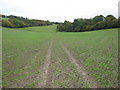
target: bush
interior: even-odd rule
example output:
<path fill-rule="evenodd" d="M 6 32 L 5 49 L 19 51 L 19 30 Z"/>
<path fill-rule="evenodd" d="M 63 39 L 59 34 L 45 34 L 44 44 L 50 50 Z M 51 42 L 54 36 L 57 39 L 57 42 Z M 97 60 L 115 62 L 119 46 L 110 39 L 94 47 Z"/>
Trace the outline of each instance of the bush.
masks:
<path fill-rule="evenodd" d="M 2 26 L 7 27 L 15 27 L 13 23 L 11 23 L 8 19 L 4 19 L 3 21 L 2 19 Z"/>

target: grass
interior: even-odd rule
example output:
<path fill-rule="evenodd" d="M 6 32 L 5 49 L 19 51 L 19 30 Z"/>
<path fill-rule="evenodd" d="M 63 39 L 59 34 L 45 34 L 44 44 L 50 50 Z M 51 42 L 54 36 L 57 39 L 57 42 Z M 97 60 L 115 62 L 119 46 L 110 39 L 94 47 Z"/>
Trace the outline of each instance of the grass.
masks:
<path fill-rule="evenodd" d="M 1 18 L 2 20 L 6 20 L 10 18 Z"/>
<path fill-rule="evenodd" d="M 71 63 L 69 59 L 68 58 L 68 57 L 61 47 L 59 43 L 59 40 L 55 39 L 54 42 L 52 53 L 53 53 L 52 56 L 51 62 L 52 64 L 50 68 L 50 72 L 51 72 L 49 76 L 50 80 L 47 82 L 52 82 L 49 86 L 49 87 L 54 88 L 60 87 L 61 88 L 81 88 L 79 87 L 83 88 L 87 88 L 88 86 L 82 79 L 81 75 L 80 74 L 77 70 L 77 69 L 73 63 Z"/>
<path fill-rule="evenodd" d="M 118 29 L 108 29 L 106 30 L 96 31 L 90 32 L 76 33 L 59 33 L 59 36 L 63 41 L 67 47 L 73 54 L 77 59 L 79 64 L 80 62 L 90 73 L 90 75 L 94 76 L 99 83 L 100 83 L 102 87 L 117 87 L 117 81 L 118 73 L 117 75 L 118 69 Z"/>
<path fill-rule="evenodd" d="M 52 34 L 50 33 L 46 33 L 48 34 L 34 32 L 22 31 L 14 29 L 14 30 L 7 28 L 3 28 L 3 85 L 6 86 L 11 86 L 12 83 L 16 82 L 16 79 L 20 77 L 22 78 L 26 78 L 28 76 L 25 76 L 26 73 L 30 73 L 30 75 L 29 76 L 33 74 L 34 72 L 34 74 L 39 70 L 35 68 L 40 68 L 40 64 L 41 66 L 44 62 L 46 53 L 48 48 L 47 48 L 49 44 L 50 38 L 51 40 Z M 25 67 L 29 67 L 30 68 L 25 68 Z"/>
<path fill-rule="evenodd" d="M 56 32 L 56 25 L 54 23 L 53 25 L 45 26 L 37 26 L 33 27 L 21 28 L 23 29 L 19 28 L 17 29 L 19 30 L 23 30 L 36 32 L 40 32 L 51 33 L 52 31 L 52 33 Z"/>
<path fill-rule="evenodd" d="M 71 63 L 68 58 L 64 51 L 61 47 L 59 43 L 59 40 L 64 43 L 67 48 L 73 55 L 77 60 L 77 63 L 81 63 L 90 74 L 90 75 L 94 77 L 99 84 L 103 87 L 117 87 L 118 68 L 118 64 L 117 60 L 118 56 L 118 29 L 106 29 L 97 31 L 85 32 L 73 33 L 75 32 L 57 32 L 56 34 L 56 25 L 52 25 L 48 26 L 33 27 L 23 28 L 3 28 L 3 53 L 3 83 L 3 87 L 28 87 L 32 88 L 36 86 L 42 80 L 40 76 L 43 71 L 44 64 L 50 41 L 53 39 L 54 43 L 53 43 L 51 64 L 49 68 L 50 73 L 48 74 L 48 86 L 56 88 L 61 87 L 67 87 L 65 88 L 74 87 L 88 87 L 88 85 L 83 81 L 81 76 L 79 72 L 77 71 L 76 66 Z M 59 36 L 59 39 L 55 38 Z"/>

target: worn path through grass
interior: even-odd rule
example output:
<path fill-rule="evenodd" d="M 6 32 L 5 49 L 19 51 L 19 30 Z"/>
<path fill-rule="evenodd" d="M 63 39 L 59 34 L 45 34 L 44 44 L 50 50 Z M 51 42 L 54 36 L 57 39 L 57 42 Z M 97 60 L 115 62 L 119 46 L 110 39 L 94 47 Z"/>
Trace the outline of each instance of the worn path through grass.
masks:
<path fill-rule="evenodd" d="M 61 46 L 68 57 L 70 61 L 74 64 L 76 65 L 74 66 L 76 66 L 78 71 L 81 75 L 83 80 L 90 86 L 88 87 L 95 88 L 100 88 L 94 78 L 90 76 L 89 75 L 88 73 L 82 65 L 77 63 L 78 59 L 77 61 L 76 59 L 72 54 L 65 46 L 63 42 L 60 42 Z"/>
<path fill-rule="evenodd" d="M 54 53 L 53 51 L 51 55 L 52 48 L 52 44 L 50 44 L 46 60 L 44 67 L 47 69 L 44 69 L 44 72 L 42 76 L 43 76 L 43 82 L 42 82 L 39 84 L 37 85 L 40 87 L 45 87 L 46 84 L 46 88 L 55 87 L 54 85 L 55 85 L 57 80 L 62 83 L 63 81 L 63 83 L 66 82 L 66 84 L 68 83 L 68 85 L 65 86 L 63 85 L 58 87 L 68 87 L 66 86 L 70 87 L 71 86 L 68 86 L 72 84 L 69 84 L 71 81 L 69 76 L 68 81 L 66 81 L 68 79 L 66 78 L 59 80 L 59 78 L 62 78 L 66 76 L 66 72 L 67 73 L 69 74 L 71 71 L 69 72 L 69 68 L 70 69 L 72 70 L 74 68 L 78 70 L 76 71 L 78 75 L 79 78 L 75 77 L 72 77 L 70 78 L 76 79 L 76 78 L 81 81 L 81 80 L 84 82 L 78 83 L 83 85 L 80 87 L 85 87 L 87 84 L 87 87 L 94 88 L 98 88 L 100 87 L 93 77 L 89 76 L 88 72 L 87 72 L 83 66 L 77 63 L 77 61 L 70 51 L 66 48 L 63 42 L 60 41 L 62 40 L 56 39 L 56 37 L 54 38 L 55 42 L 53 46 L 54 50 L 53 49 Z M 66 64 L 65 63 L 63 62 L 64 58 L 61 58 L 67 56 L 66 59 L 68 60 L 66 60 L 69 65 L 67 65 L 67 63 L 65 67 L 64 68 L 62 64 Z M 58 75 L 56 79 L 55 72 L 60 73 L 58 74 L 65 73 L 62 77 Z M 54 68 L 52 67 L 56 65 L 59 67 L 62 67 L 58 69 L 62 72 L 61 73 L 57 72 L 59 70 L 55 69 L 58 67 Z M 74 76 L 76 73 L 73 72 L 75 71 L 72 71 L 73 73 L 70 75 Z M 59 46 L 61 47 L 58 47 L 62 50 L 60 52 L 59 49 L 56 47 Z M 52 57 L 51 64 L 50 66 L 50 61 L 51 57 Z M 58 56 L 56 52 L 56 50 L 59 54 L 59 58 Z M 63 54 L 61 53 L 62 51 L 66 53 Z M 71 65 L 71 67 L 68 66 Z M 64 71 L 62 69 L 63 67 Z M 53 55 L 55 56 L 51 56 L 52 55 Z M 50 69 L 47 68 L 49 67 Z M 81 85 L 77 86 L 78 87 Z M 73 87 L 75 88 L 74 85 Z M 49 75 L 48 73 L 49 71 Z"/>
<path fill-rule="evenodd" d="M 42 82 L 37 84 L 39 85 L 36 87 L 41 88 L 39 87 L 45 88 L 47 81 L 46 83 L 47 80 L 49 68 L 51 61 L 51 56 L 53 43 L 53 40 L 51 40 L 48 50 L 47 54 L 46 55 L 46 59 L 44 60 L 46 60 L 43 66 L 43 70 L 44 72 L 42 74 Z"/>

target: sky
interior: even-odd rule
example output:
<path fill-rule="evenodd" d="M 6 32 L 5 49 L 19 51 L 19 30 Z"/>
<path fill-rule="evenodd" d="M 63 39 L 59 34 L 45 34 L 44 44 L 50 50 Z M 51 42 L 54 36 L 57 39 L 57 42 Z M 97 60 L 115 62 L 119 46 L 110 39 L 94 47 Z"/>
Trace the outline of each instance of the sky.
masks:
<path fill-rule="evenodd" d="M 36 19 L 47 20 L 57 22 L 63 22 L 64 20 L 71 21 L 71 23 L 74 19 L 81 18 L 92 18 L 97 15 L 105 15 L 103 16 L 111 15 L 115 15 L 113 16 L 118 17 L 118 1 L 120 0 L 0 0 L 0 14 L 8 15 L 12 15 L 21 16 L 26 18 L 26 17 L 30 19 Z"/>

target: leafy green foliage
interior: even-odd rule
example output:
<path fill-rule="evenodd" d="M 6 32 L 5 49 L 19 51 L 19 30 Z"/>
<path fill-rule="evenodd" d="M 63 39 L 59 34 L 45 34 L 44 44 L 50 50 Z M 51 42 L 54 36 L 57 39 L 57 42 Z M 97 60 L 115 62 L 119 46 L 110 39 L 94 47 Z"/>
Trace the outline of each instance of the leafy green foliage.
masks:
<path fill-rule="evenodd" d="M 68 32 L 73 30 L 73 24 L 71 22 L 67 21 L 65 21 L 64 24 L 60 24 L 58 27 L 58 31 L 64 31 Z"/>
<path fill-rule="evenodd" d="M 100 16 L 95 16 L 94 18 L 88 19 L 78 18 L 80 19 L 74 19 L 74 22 L 72 23 L 68 22 L 67 20 L 67 22 L 65 21 L 64 23 L 60 24 L 59 23 L 57 27 L 58 31 L 71 32 L 79 32 L 90 31 L 102 29 L 111 28 L 116 28 L 120 27 L 120 19 L 116 19 L 114 16 L 110 15 L 109 15 L 105 17 L 102 15 L 98 15 Z M 68 24 L 70 23 L 70 25 Z"/>
<path fill-rule="evenodd" d="M 17 16 L 12 15 L 8 16 L 2 15 L 2 26 L 4 27 L 17 28 L 25 27 L 36 26 L 42 26 L 51 25 L 52 23 L 48 21 L 40 20 L 39 20 L 31 19 L 33 20 L 25 18 Z"/>

